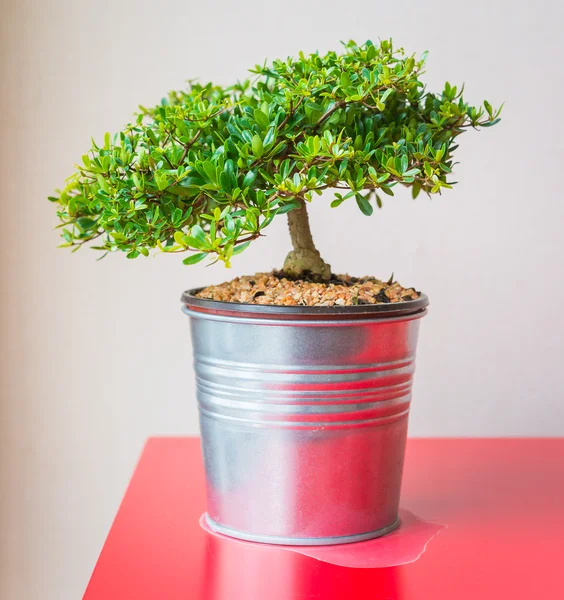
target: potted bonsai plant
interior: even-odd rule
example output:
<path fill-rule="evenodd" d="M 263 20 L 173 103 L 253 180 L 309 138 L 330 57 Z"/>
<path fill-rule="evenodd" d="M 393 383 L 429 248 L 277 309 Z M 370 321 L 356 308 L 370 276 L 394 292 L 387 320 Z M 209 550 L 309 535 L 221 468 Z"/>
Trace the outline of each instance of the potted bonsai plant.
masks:
<path fill-rule="evenodd" d="M 290 544 L 324 544 L 350 542 L 383 535 L 397 527 L 399 496 L 419 320 L 425 314 L 426 296 L 392 281 L 335 275 L 313 243 L 306 205 L 327 190 L 333 190 L 330 207 L 353 201 L 367 217 L 401 186 L 410 187 L 413 195 L 439 193 L 448 188 L 457 137 L 468 128 L 488 127 L 499 121 L 499 110 L 465 104 L 461 90 L 447 83 L 441 93 L 428 92 L 421 80 L 425 59 L 407 55 L 387 40 L 376 45 L 347 43 L 342 53 L 313 54 L 254 67 L 251 78 L 229 87 L 191 83 L 186 91 L 173 92 L 153 109 L 142 108 L 136 119 L 114 138 L 107 134 L 101 146 L 94 144 L 63 190 L 50 199 L 57 204 L 64 244 L 74 250 L 97 239 L 92 247 L 105 252 L 124 251 L 131 260 L 156 249 L 166 253 L 187 253 L 184 264 L 195 264 L 209 257 L 228 265 L 279 216 L 287 215 L 292 247 L 281 270 L 239 278 L 222 285 L 185 292 L 181 299 L 191 322 L 204 460 L 206 468 L 209 524 L 216 530 L 245 539 Z"/>

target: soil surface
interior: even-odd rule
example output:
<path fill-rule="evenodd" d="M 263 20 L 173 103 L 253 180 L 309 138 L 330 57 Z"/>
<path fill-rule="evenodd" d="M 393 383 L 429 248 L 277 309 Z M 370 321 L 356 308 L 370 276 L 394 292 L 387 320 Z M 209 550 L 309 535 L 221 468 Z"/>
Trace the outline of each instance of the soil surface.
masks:
<path fill-rule="evenodd" d="M 319 282 L 305 278 L 293 279 L 280 272 L 273 271 L 269 273 L 258 273 L 252 276 L 243 276 L 221 284 L 209 286 L 200 291 L 197 297 L 226 302 L 271 305 L 298 306 L 347 306 L 365 304 L 395 303 L 418 299 L 421 293 L 412 288 L 405 288 L 391 278 L 386 282 L 370 277 L 352 277 L 348 275 L 333 275 L 329 282 Z"/>

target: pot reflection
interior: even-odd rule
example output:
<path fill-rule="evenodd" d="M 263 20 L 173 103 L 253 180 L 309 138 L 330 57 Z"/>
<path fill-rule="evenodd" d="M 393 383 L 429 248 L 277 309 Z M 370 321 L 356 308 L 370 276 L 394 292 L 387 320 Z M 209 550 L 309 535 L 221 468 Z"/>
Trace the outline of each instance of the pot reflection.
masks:
<path fill-rule="evenodd" d="M 357 569 L 341 567 L 313 559 L 284 548 L 261 547 L 256 544 L 248 544 L 206 534 L 205 581 L 200 600 L 349 600 L 401 600 L 405 598 L 401 591 L 402 566 L 382 569 Z"/>

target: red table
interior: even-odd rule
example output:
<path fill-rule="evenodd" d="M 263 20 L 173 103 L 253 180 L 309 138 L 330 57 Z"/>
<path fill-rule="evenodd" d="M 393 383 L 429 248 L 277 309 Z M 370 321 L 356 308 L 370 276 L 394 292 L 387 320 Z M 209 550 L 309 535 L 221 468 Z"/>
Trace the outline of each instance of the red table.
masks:
<path fill-rule="evenodd" d="M 198 439 L 152 438 L 147 443 L 99 559 L 83 599 L 88 600 L 283 600 L 295 599 L 340 600 L 557 600 L 564 599 L 564 439 L 417 439 L 409 440 L 401 504 L 422 518 L 448 525 L 429 544 L 419 561 L 406 565 L 383 569 L 355 569 L 339 567 L 284 550 L 243 545 L 209 535 L 200 529 L 198 520 L 205 507 L 203 473 Z"/>

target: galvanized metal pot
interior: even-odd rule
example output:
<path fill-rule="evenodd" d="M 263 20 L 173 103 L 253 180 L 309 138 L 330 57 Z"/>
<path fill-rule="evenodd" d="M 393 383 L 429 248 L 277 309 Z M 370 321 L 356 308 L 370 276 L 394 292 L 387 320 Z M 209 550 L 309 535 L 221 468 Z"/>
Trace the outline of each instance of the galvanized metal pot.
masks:
<path fill-rule="evenodd" d="M 196 298 L 193 291 L 182 294 L 185 313 L 190 315 L 204 461 L 207 481 L 207 518 L 213 530 L 241 539 L 279 544 L 306 545 L 347 543 L 381 536 L 397 528 L 400 490 L 419 323 L 428 303 L 426 296 L 405 303 L 343 307 L 287 307 L 226 303 Z"/>

